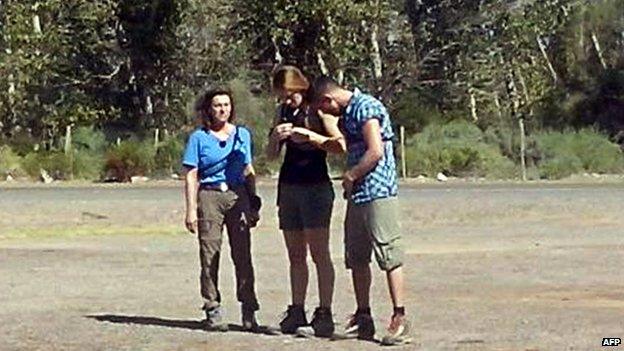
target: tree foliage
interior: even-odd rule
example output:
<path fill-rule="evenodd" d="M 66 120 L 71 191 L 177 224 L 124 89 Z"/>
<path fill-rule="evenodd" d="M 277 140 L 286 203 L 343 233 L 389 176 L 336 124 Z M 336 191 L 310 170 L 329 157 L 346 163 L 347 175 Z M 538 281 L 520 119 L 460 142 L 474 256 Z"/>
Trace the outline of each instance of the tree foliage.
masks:
<path fill-rule="evenodd" d="M 279 63 L 299 64 L 310 75 L 328 74 L 350 86 L 360 86 L 383 99 L 410 133 L 420 132 L 429 124 L 462 118 L 499 139 L 503 154 L 517 161 L 518 120 L 526 121 L 527 133 L 595 125 L 624 142 L 624 2 L 616 0 L 581 1 L 577 0 L 324 0 L 312 1 L 278 0 L 257 1 L 237 0 L 0 0 L 0 132 L 4 141 L 21 145 L 24 139 L 47 150 L 59 149 L 66 126 L 87 126 L 106 131 L 109 137 L 151 134 L 154 127 L 174 135 L 194 121 L 190 108 L 197 93 L 207 86 L 231 82 L 248 87 L 248 97 L 266 100 L 270 72 Z M 262 109 L 247 109 L 256 115 L 248 118 L 257 128 L 271 103 L 252 102 Z"/>

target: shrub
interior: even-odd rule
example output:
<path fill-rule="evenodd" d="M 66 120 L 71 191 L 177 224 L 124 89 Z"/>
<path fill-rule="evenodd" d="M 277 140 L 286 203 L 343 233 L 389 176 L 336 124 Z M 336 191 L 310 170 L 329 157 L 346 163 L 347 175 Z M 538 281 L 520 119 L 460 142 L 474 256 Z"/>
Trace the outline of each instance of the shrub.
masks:
<path fill-rule="evenodd" d="M 101 131 L 97 130 L 92 127 L 77 127 L 73 133 L 72 138 L 72 146 L 75 150 L 84 151 L 90 151 L 90 152 L 103 154 L 106 150 L 107 144 L 105 134 Z"/>
<path fill-rule="evenodd" d="M 73 150 L 73 178 L 80 179 L 97 180 L 101 178 L 104 168 L 104 154 L 81 150 Z"/>
<path fill-rule="evenodd" d="M 180 137 L 168 136 L 161 142 L 160 142 L 156 151 L 155 160 L 156 170 L 170 175 L 175 172 L 178 172 L 181 164 L 182 155 L 184 150 L 184 143 Z"/>
<path fill-rule="evenodd" d="M 7 143 L 16 154 L 20 156 L 24 156 L 30 153 L 39 149 L 40 145 L 38 140 L 27 132 L 23 130 L 10 137 L 11 138 Z"/>
<path fill-rule="evenodd" d="M 251 132 L 253 141 L 254 167 L 257 173 L 266 175 L 276 172 L 279 167 L 279 161 L 269 161 L 265 154 L 265 149 L 268 142 L 269 131 L 272 125 L 276 110 L 275 100 L 268 96 L 262 95 L 256 95 L 251 92 L 249 88 L 253 83 L 249 77 L 243 75 L 240 77 L 229 82 L 235 100 L 237 117 L 236 123 L 246 126 Z"/>
<path fill-rule="evenodd" d="M 592 129 L 583 129 L 577 132 L 544 132 L 535 136 L 541 159 L 539 166 L 541 177 L 551 179 L 559 179 L 582 171 L 596 173 L 616 173 L 624 170 L 624 156 L 618 145 L 609 141 L 607 137 Z"/>
<path fill-rule="evenodd" d="M 103 132 L 90 127 L 83 127 L 75 128 L 72 134 L 72 156 L 71 160 L 72 166 L 72 175 L 74 178 L 95 180 L 101 178 L 104 167 L 104 155 L 107 145 L 106 138 Z"/>
<path fill-rule="evenodd" d="M 105 169 L 107 177 L 119 181 L 129 181 L 132 176 L 139 175 L 145 176 L 150 174 L 154 170 L 156 150 L 150 140 L 143 141 L 127 140 L 110 148 L 106 154 Z"/>
<path fill-rule="evenodd" d="M 572 154 L 563 154 L 561 155 L 557 155 L 541 163 L 539 169 L 539 174 L 541 178 L 552 179 L 560 179 L 582 171 L 583 169 L 582 164 L 579 158 Z"/>
<path fill-rule="evenodd" d="M 2 181 L 6 176 L 10 174 L 13 176 L 19 176 L 23 174 L 23 171 L 21 165 L 22 158 L 16 153 L 7 145 L 2 145 L 0 148 L 0 176 Z"/>
<path fill-rule="evenodd" d="M 434 176 L 439 172 L 443 172 L 447 175 L 458 176 L 486 176 L 496 178 L 511 178 L 517 176 L 517 170 L 512 161 L 503 156 L 497 146 L 488 144 L 484 140 L 484 134 L 477 126 L 465 121 L 454 121 L 445 125 L 433 124 L 425 128 L 423 132 L 416 135 L 407 142 L 406 158 L 408 165 L 409 175 L 425 174 L 429 176 Z"/>
<path fill-rule="evenodd" d="M 28 176 L 29 176 L 33 179 L 39 179 L 41 174 L 41 170 L 45 170 L 53 179 L 62 180 L 70 179 L 72 175 L 72 170 L 71 157 L 59 151 L 41 151 L 39 152 L 31 152 L 24 157 L 22 163 L 22 167 Z"/>

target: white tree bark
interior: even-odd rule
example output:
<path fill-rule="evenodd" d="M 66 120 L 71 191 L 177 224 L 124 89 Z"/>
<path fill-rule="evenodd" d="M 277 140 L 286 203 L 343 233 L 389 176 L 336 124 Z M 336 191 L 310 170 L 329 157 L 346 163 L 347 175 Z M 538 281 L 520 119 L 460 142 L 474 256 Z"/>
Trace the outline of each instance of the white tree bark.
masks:
<path fill-rule="evenodd" d="M 34 15 L 32 19 L 33 29 L 34 33 L 37 34 L 42 34 L 40 19 L 38 15 Z"/>
<path fill-rule="evenodd" d="M 520 144 L 521 149 L 520 151 L 521 159 L 522 179 L 523 181 L 527 181 L 526 157 L 526 135 L 524 123 L 524 118 L 520 117 L 522 118 L 518 118 L 518 122 L 520 131 Z"/>
<path fill-rule="evenodd" d="M 275 60 L 278 64 L 282 64 L 283 62 L 283 56 L 282 56 L 278 46 L 277 43 L 275 36 L 273 35 L 271 38 L 271 39 L 275 52 L 274 58 Z"/>
<path fill-rule="evenodd" d="M 558 77 L 553 65 L 547 54 L 545 46 L 539 34 L 536 38 L 539 48 L 547 64 L 547 66 L 552 76 L 554 83 L 558 83 Z"/>
<path fill-rule="evenodd" d="M 524 78 L 520 70 L 517 70 L 517 74 L 519 79 L 520 84 L 522 88 L 525 101 L 525 104 L 530 104 L 530 99 L 527 86 Z"/>
<path fill-rule="evenodd" d="M 406 162 L 405 141 L 405 128 L 404 126 L 400 126 L 400 139 L 401 159 L 401 164 L 402 176 L 405 180 L 407 177 L 407 167 Z"/>
<path fill-rule="evenodd" d="M 382 60 L 381 53 L 378 40 L 378 33 L 379 27 L 375 22 L 371 27 L 371 56 L 373 67 L 374 78 L 378 80 L 382 78 L 383 74 Z"/>
<path fill-rule="evenodd" d="M 502 107 L 500 103 L 500 100 L 498 92 L 496 92 L 492 95 L 494 96 L 494 101 L 499 119 L 501 122 L 502 124 L 503 120 L 503 114 Z"/>
<path fill-rule="evenodd" d="M 65 154 L 69 154 L 71 150 L 72 136 L 72 129 L 71 125 L 67 125 L 69 126 L 66 126 L 66 131 L 64 147 L 64 152 Z"/>
<path fill-rule="evenodd" d="M 515 82 L 514 76 L 514 72 L 510 70 L 508 77 L 508 89 L 510 97 L 512 101 L 512 115 L 518 118 L 518 122 L 520 131 L 520 136 L 521 146 L 520 154 L 522 173 L 522 177 L 523 181 L 527 181 L 526 160 L 526 137 L 524 123 L 524 117 L 519 114 L 520 102 L 518 94 L 517 86 Z"/>
<path fill-rule="evenodd" d="M 477 112 L 477 107 L 475 95 L 473 90 L 471 89 L 469 89 L 470 102 L 470 106 L 472 119 L 476 123 L 479 119 Z"/>
<path fill-rule="evenodd" d="M 328 75 L 329 73 L 329 71 L 321 53 L 319 52 L 317 52 L 317 63 L 322 74 L 324 75 Z"/>
<path fill-rule="evenodd" d="M 146 114 L 150 115 L 153 114 L 153 105 L 152 101 L 151 96 L 147 95 L 145 106 Z"/>
<path fill-rule="evenodd" d="M 593 44 L 601 64 L 604 69 L 607 69 L 607 65 L 604 56 L 602 49 L 601 49 L 599 41 L 595 32 L 592 31 L 591 37 L 592 39 Z"/>
<path fill-rule="evenodd" d="M 341 85 L 344 83 L 344 71 L 342 69 L 338 69 L 336 79 L 338 84 Z"/>

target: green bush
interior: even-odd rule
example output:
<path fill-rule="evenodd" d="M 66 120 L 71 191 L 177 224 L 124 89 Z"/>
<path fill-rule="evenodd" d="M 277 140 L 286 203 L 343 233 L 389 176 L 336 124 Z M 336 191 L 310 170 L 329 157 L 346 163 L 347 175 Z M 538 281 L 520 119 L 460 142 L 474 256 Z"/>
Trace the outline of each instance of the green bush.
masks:
<path fill-rule="evenodd" d="M 21 165 L 22 158 L 16 153 L 10 147 L 6 145 L 2 145 L 0 148 L 0 180 L 4 180 L 4 176 L 5 177 L 10 174 L 13 176 L 19 176 L 23 174 L 23 171 Z"/>
<path fill-rule="evenodd" d="M 72 175 L 76 179 L 81 179 L 96 180 L 101 178 L 104 167 L 104 156 L 107 145 L 106 138 L 103 132 L 95 129 L 91 126 L 87 127 L 82 126 L 75 129 L 72 134 Z"/>
<path fill-rule="evenodd" d="M 276 110 L 275 100 L 269 96 L 252 94 L 249 87 L 254 85 L 251 78 L 242 73 L 241 77 L 230 81 L 229 85 L 232 91 L 235 102 L 237 117 L 236 123 L 245 126 L 251 131 L 253 144 L 254 166 L 256 173 L 264 175 L 270 174 L 276 172 L 279 167 L 278 162 L 268 160 L 265 154 L 265 149 L 268 142 L 269 131 L 272 125 Z"/>
<path fill-rule="evenodd" d="M 103 154 L 82 150 L 74 150 L 72 162 L 73 162 L 73 176 L 75 179 L 98 180 L 101 178 L 104 168 L 105 159 Z"/>
<path fill-rule="evenodd" d="M 406 151 L 406 160 L 410 176 L 425 174 L 429 176 L 434 176 L 439 172 L 443 172 L 447 175 L 456 176 L 485 176 L 495 178 L 513 178 L 517 176 L 517 170 L 513 162 L 502 155 L 498 147 L 485 142 L 484 134 L 477 126 L 465 121 L 454 121 L 444 125 L 433 124 L 425 128 L 423 132 L 416 135 L 408 141 Z"/>
<path fill-rule="evenodd" d="M 72 135 L 72 146 L 74 150 L 85 151 L 89 151 L 93 153 L 97 153 L 102 154 L 106 151 L 107 145 L 105 134 L 101 131 L 95 129 L 91 126 L 92 127 L 80 127 L 76 128 Z"/>
<path fill-rule="evenodd" d="M 106 156 L 105 165 L 106 177 L 112 179 L 119 181 L 129 181 L 132 176 L 140 175 L 145 176 L 151 174 L 154 169 L 156 151 L 150 140 L 142 141 L 130 140 L 126 140 L 112 147 L 107 151 Z"/>
<path fill-rule="evenodd" d="M 539 165 L 539 172 L 540 178 L 553 179 L 560 179 L 576 173 L 580 173 L 583 169 L 582 164 L 579 158 L 572 154 L 563 154 L 552 157 Z"/>
<path fill-rule="evenodd" d="M 28 176 L 29 176 L 33 179 L 39 179 L 41 174 L 41 170 L 45 170 L 52 178 L 59 180 L 64 180 L 71 179 L 72 175 L 72 166 L 71 157 L 59 151 L 42 151 L 38 152 L 31 152 L 24 157 L 22 161 L 22 167 Z"/>
<path fill-rule="evenodd" d="M 541 178 L 558 179 L 580 172 L 603 173 L 616 173 L 624 171 L 624 156 L 620 148 L 617 144 L 610 142 L 606 136 L 592 129 L 583 129 L 577 132 L 544 132 L 535 136 L 541 159 L 539 166 Z"/>
<path fill-rule="evenodd" d="M 18 132 L 10 138 L 7 143 L 16 154 L 22 157 L 30 153 L 39 149 L 40 145 L 39 140 L 28 133 L 23 130 Z"/>
<path fill-rule="evenodd" d="M 184 151 L 184 141 L 179 137 L 168 136 L 161 142 L 160 142 L 156 151 L 155 160 L 156 170 L 166 175 L 170 175 L 175 172 L 179 171 L 181 163 L 182 155 Z"/>

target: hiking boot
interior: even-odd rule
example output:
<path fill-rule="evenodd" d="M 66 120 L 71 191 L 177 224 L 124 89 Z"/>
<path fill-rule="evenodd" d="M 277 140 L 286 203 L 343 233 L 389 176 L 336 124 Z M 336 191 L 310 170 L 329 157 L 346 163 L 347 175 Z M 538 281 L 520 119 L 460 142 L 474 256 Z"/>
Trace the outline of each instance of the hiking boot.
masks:
<path fill-rule="evenodd" d="M 249 307 L 243 304 L 241 310 L 242 322 L 242 326 L 243 330 L 247 331 L 251 331 L 253 332 L 258 330 L 259 326 L 255 317 L 255 309 Z"/>
<path fill-rule="evenodd" d="M 359 339 L 366 340 L 373 340 L 375 332 L 374 322 L 372 316 L 366 313 L 359 313 L 357 312 L 351 316 L 345 328 L 345 334 L 355 336 Z"/>
<path fill-rule="evenodd" d="M 393 315 L 390 323 L 387 329 L 386 334 L 381 340 L 381 344 L 385 346 L 401 345 L 410 343 L 412 340 L 410 336 L 410 324 L 408 320 L 404 315 L 400 314 Z"/>
<path fill-rule="evenodd" d="M 218 306 L 205 310 L 206 318 L 204 321 L 204 326 L 206 330 L 211 331 L 228 331 L 228 325 L 223 320 L 223 311 L 221 307 Z"/>
<path fill-rule="evenodd" d="M 315 311 L 312 318 L 311 325 L 314 331 L 314 335 L 318 337 L 330 337 L 333 335 L 335 327 L 331 311 L 329 308 L 322 307 L 318 307 Z"/>
<path fill-rule="evenodd" d="M 308 325 L 307 319 L 305 313 L 303 306 L 293 305 L 289 305 L 286 312 L 284 317 L 280 323 L 280 328 L 282 333 L 287 334 L 294 334 L 299 327 L 306 326 Z"/>

